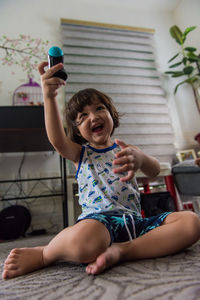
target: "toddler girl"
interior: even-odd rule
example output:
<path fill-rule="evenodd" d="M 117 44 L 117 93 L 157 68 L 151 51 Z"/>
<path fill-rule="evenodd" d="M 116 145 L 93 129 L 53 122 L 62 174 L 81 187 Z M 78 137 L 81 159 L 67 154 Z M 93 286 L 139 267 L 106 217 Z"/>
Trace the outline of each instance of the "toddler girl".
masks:
<path fill-rule="evenodd" d="M 51 76 L 64 66 L 60 63 L 45 72 L 45 68 L 49 63 L 43 62 L 38 66 L 41 77 L 44 100 L 45 121 L 48 138 L 59 154 L 73 162 L 77 170 L 76 175 L 79 186 L 79 201 L 82 208 L 82 212 L 75 225 L 67 227 L 52 239 L 48 245 L 38 247 L 13 249 L 6 259 L 2 276 L 6 279 L 16 277 L 49 265 L 59 260 L 69 261 L 87 264 L 86 269 L 87 274 L 97 274 L 120 262 L 146 258 L 152 258 L 171 254 L 190 246 L 200 238 L 200 224 L 199 217 L 194 213 L 187 211 L 182 212 L 164 213 L 154 217 L 142 219 L 141 215 L 140 198 L 134 173 L 139 169 L 149 177 L 156 177 L 160 170 L 158 160 L 142 152 L 139 148 L 126 144 L 119 140 L 112 141 L 113 130 L 119 125 L 119 116 L 110 98 L 104 94 L 94 89 L 84 89 L 73 96 L 67 105 L 66 116 L 68 136 L 66 136 L 60 116 L 56 101 L 57 90 L 60 86 L 65 84 L 64 80 Z"/>

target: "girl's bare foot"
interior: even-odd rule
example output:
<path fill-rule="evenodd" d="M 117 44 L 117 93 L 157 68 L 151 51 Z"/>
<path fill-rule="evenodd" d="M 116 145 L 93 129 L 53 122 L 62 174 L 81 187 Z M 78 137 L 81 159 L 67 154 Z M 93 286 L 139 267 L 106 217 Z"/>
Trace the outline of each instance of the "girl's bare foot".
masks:
<path fill-rule="evenodd" d="M 88 266 L 86 268 L 86 272 L 93 275 L 98 274 L 109 268 L 114 265 L 120 262 L 121 260 L 121 249 L 119 244 L 112 244 L 107 250 L 98 256 L 95 262 L 88 264 Z"/>
<path fill-rule="evenodd" d="M 12 250 L 5 261 L 4 265 L 4 269 L 2 274 L 2 278 L 4 279 L 8 279 L 22 275 L 34 271 L 43 267 L 44 267 L 43 255 L 43 251 L 44 247 L 35 247 L 33 248 L 17 248 Z"/>

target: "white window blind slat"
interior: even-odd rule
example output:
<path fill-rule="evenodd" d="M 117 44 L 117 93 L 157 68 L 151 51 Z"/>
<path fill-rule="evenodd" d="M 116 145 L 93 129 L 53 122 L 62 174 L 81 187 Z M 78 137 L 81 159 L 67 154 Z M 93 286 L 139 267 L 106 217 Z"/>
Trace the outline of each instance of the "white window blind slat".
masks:
<path fill-rule="evenodd" d="M 81 34 L 81 36 L 89 34 L 89 38 L 93 36 L 95 38 L 98 33 L 100 37 L 101 35 L 108 36 L 109 40 L 114 39 L 112 38 L 125 39 L 130 38 L 130 41 L 133 42 L 133 38 L 144 42 L 150 40 L 154 32 L 155 31 L 151 29 L 149 30 L 147 29 L 143 30 L 140 28 L 133 29 L 132 27 L 129 31 L 129 29 L 123 29 L 122 26 L 118 26 L 114 25 L 114 28 L 111 28 L 111 26 L 95 26 L 94 23 L 88 22 L 86 23 L 88 24 L 80 24 L 80 20 L 74 20 L 74 24 L 72 24 L 71 20 L 63 19 L 61 19 L 62 30 L 62 34 L 63 38 L 66 38 L 72 31 L 74 35 L 75 33 L 80 36 Z M 118 27 L 120 28 L 115 28 Z"/>
<path fill-rule="evenodd" d="M 118 110 L 122 115 L 120 121 L 121 126 L 116 129 L 114 137 L 118 137 L 128 143 L 138 146 L 147 153 L 156 157 L 163 162 L 171 162 L 175 151 L 173 140 L 173 132 L 166 99 L 157 66 L 154 48 L 153 30 L 140 30 L 104 24 L 90 23 L 79 21 L 62 19 L 61 24 L 65 66 L 69 76 L 66 88 L 66 102 L 75 93 L 80 90 L 91 87 L 99 90 L 111 96 Z"/>
<path fill-rule="evenodd" d="M 120 134 L 121 135 L 128 135 L 132 134 L 135 135 L 139 134 L 143 136 L 143 135 L 147 135 L 147 131 L 149 134 L 149 130 L 151 133 L 151 134 L 160 135 L 164 135 L 169 134 L 173 136 L 172 127 L 167 124 L 160 124 L 158 127 L 157 124 L 143 124 L 143 126 L 142 126 L 139 124 L 134 124 L 134 126 L 130 126 L 133 124 L 129 124 L 127 123 L 125 124 L 121 124 L 119 128 L 116 129 L 116 135 Z M 150 126 L 150 130 L 149 129 Z"/>
<path fill-rule="evenodd" d="M 166 106 L 167 108 L 167 101 L 164 95 L 156 95 L 150 94 L 152 95 L 146 94 L 139 94 L 135 93 L 131 95 L 117 94 L 114 93 L 112 94 L 115 100 L 115 103 L 129 103 L 134 104 L 138 103 L 139 105 L 141 102 L 141 105 L 145 103 L 148 104 L 154 105 L 155 107 L 159 104 L 162 104 Z"/>
<path fill-rule="evenodd" d="M 121 104 L 116 104 L 116 107 L 118 111 L 122 114 L 126 114 L 127 112 L 133 114 L 139 113 L 140 114 L 150 114 L 148 113 L 157 114 L 164 114 L 168 115 L 168 110 L 166 106 L 167 105 L 160 104 L 162 105 L 156 105 L 149 104 L 129 103 L 119 103 Z"/>
<path fill-rule="evenodd" d="M 150 155 L 152 155 L 156 157 L 169 156 L 175 155 L 174 154 L 174 148 L 172 144 L 165 144 L 156 146 L 152 144 L 153 145 L 149 145 L 139 144 L 138 147 L 140 147 L 141 150 Z M 129 143 L 127 139 L 125 137 L 125 142 Z M 163 159 L 162 162 L 164 162 Z M 167 162 L 167 161 L 168 160 L 164 161 Z"/>
<path fill-rule="evenodd" d="M 68 87 L 67 91 L 70 93 L 74 93 L 80 90 L 87 88 L 92 88 L 98 89 L 104 92 L 104 93 L 108 93 L 112 94 L 113 92 L 117 93 L 132 94 L 147 94 L 164 95 L 164 93 L 163 89 L 159 86 L 147 86 L 142 84 L 138 85 L 133 85 L 123 84 L 119 86 L 118 84 L 101 83 L 95 82 L 91 83 L 75 82 L 77 83 L 71 82 L 69 81 Z"/>
<path fill-rule="evenodd" d="M 168 124 L 170 123 L 170 119 L 168 115 L 164 114 L 150 114 L 152 113 L 146 114 L 139 114 L 127 113 L 121 118 L 120 123 L 123 124 L 127 124 L 125 123 L 132 124 L 133 127 L 135 123 L 136 124 L 149 124 L 149 125 L 153 124 L 157 124 L 158 126 L 161 124 Z"/>
<path fill-rule="evenodd" d="M 153 49 L 150 45 L 146 44 L 128 43 L 123 43 L 118 41 L 114 42 L 115 41 L 109 41 L 94 39 L 87 39 L 79 38 L 81 39 L 68 38 L 64 46 L 79 47 L 88 48 L 95 49 L 93 48 L 102 49 L 109 49 L 113 51 L 117 50 L 121 50 L 133 52 L 137 52 L 151 54 L 153 53 Z"/>
<path fill-rule="evenodd" d="M 142 83 L 144 85 L 153 85 L 160 86 L 160 82 L 159 78 L 140 77 L 134 76 L 128 76 L 126 75 L 122 76 L 120 75 L 110 76 L 110 74 L 95 74 L 95 77 L 94 74 L 71 74 L 70 78 L 70 82 L 75 82 L 73 83 L 79 82 L 86 83 L 90 82 L 91 83 L 96 83 L 94 82 L 109 84 L 120 84 L 124 83 L 125 84 L 138 85 Z"/>
<path fill-rule="evenodd" d="M 65 66 L 67 70 L 71 75 L 76 74 L 93 74 L 97 75 L 101 74 L 106 75 L 104 74 L 111 75 L 131 75 L 139 77 L 159 77 L 158 74 L 157 70 L 154 68 L 135 67 L 127 66 L 126 68 L 122 66 L 113 66 L 111 69 L 110 66 L 94 65 L 79 64 L 73 63 L 69 63 L 68 60 Z M 66 58 L 67 60 L 67 55 Z"/>
<path fill-rule="evenodd" d="M 131 59 L 125 58 L 127 59 L 122 58 L 112 57 L 101 57 L 93 55 L 94 56 L 84 55 L 66 55 L 66 61 L 68 65 L 68 63 L 88 65 L 98 65 L 109 66 L 113 68 L 118 67 L 129 67 L 127 68 L 133 67 L 137 67 L 143 69 L 156 69 L 155 62 L 153 61 L 147 60 Z"/>
<path fill-rule="evenodd" d="M 124 138 L 129 139 L 129 143 L 133 144 L 142 145 L 147 145 L 151 144 L 155 146 L 156 145 L 160 146 L 165 145 L 170 145 L 172 137 L 172 135 L 162 135 L 162 137 L 159 137 L 159 140 L 156 134 L 152 135 L 153 134 L 146 136 L 148 135 L 134 135 L 134 137 L 129 137 L 129 135 L 128 134 L 120 135 L 119 133 L 118 137 L 120 138 Z"/>
<path fill-rule="evenodd" d="M 121 93 L 115 94 L 113 91 L 112 96 L 114 100 L 115 98 L 115 104 L 122 103 L 129 103 L 133 104 L 135 103 L 139 103 L 144 104 L 142 103 L 157 104 L 161 104 L 166 103 L 166 100 L 164 96 L 163 95 L 159 95 L 137 94 L 137 93 L 129 95 L 130 94 L 123 95 L 125 94 L 119 94 Z M 74 94 L 75 93 L 70 93 L 67 87 L 66 91 L 67 99 L 70 99 Z"/>
<path fill-rule="evenodd" d="M 154 59 L 153 54 L 151 53 L 146 52 L 128 51 L 124 51 L 116 49 L 113 52 L 113 49 L 100 49 L 96 48 L 95 51 L 95 57 L 111 57 L 127 59 L 144 60 L 149 61 L 153 61 Z M 66 54 L 66 55 L 81 56 L 94 56 L 94 48 L 90 47 L 72 46 L 66 46 L 66 44 L 63 48 Z"/>
<path fill-rule="evenodd" d="M 152 48 L 151 35 L 147 34 L 136 33 L 136 32 L 131 34 L 131 32 L 125 34 L 125 32 L 121 33 L 118 29 L 117 33 L 115 30 L 110 31 L 109 29 L 104 30 L 100 29 L 101 30 L 93 29 L 91 26 L 87 31 L 87 27 L 82 28 L 80 27 L 75 26 L 71 26 L 67 25 L 67 31 L 63 31 L 63 38 L 67 44 L 68 39 L 77 39 L 81 40 L 85 39 L 90 40 L 99 40 L 116 42 L 125 43 L 135 44 L 148 45 Z"/>

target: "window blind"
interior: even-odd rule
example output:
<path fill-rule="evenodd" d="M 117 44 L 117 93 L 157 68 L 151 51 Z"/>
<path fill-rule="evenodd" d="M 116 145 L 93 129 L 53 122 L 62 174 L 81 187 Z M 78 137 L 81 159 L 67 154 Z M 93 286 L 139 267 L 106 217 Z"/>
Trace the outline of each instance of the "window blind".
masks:
<path fill-rule="evenodd" d="M 64 55 L 65 67 L 69 76 L 66 88 L 66 101 L 68 101 L 73 94 L 82 89 L 90 87 L 97 89 L 109 95 L 112 99 L 117 109 L 122 115 L 120 126 L 115 132 L 114 136 L 126 142 L 137 146 L 147 153 L 156 157 L 162 162 L 171 162 L 175 151 L 173 140 L 173 133 L 167 103 L 160 76 L 157 70 L 154 45 L 154 30 L 146 29 L 87 22 L 73 20 L 61 19 L 61 24 L 62 40 Z"/>

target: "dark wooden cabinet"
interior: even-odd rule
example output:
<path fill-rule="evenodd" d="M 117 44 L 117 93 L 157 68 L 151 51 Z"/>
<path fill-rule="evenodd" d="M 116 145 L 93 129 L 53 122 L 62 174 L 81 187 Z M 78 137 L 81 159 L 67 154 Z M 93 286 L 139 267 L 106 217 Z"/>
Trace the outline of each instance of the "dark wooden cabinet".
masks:
<path fill-rule="evenodd" d="M 44 110 L 43 106 L 0 106 L 0 152 L 21 152 L 44 151 L 54 151 L 54 150 L 48 139 L 45 128 L 44 115 Z"/>
<path fill-rule="evenodd" d="M 43 106 L 0 106 L 0 153 L 23 152 L 31 152 L 50 151 L 54 151 L 54 149 L 50 143 L 47 136 L 45 128 L 44 115 L 44 110 Z M 60 178 L 62 186 L 62 193 L 59 195 L 63 196 L 63 213 L 64 227 L 68 226 L 68 216 L 67 195 L 66 172 L 66 160 L 60 156 Z M 47 178 L 33 178 L 30 180 L 41 180 L 50 179 L 49 177 Z M 7 182 L 13 182 L 8 180 L 4 179 L 6 180 L 0 181 L 0 184 Z M 56 195 L 50 194 L 45 196 L 47 197 L 55 196 Z M 19 179 L 22 181 L 26 181 L 26 179 Z M 40 197 L 40 196 L 35 195 L 35 198 Z M 53 179 L 59 177 L 50 177 Z M 15 198 L 8 200 L 16 200 Z"/>

